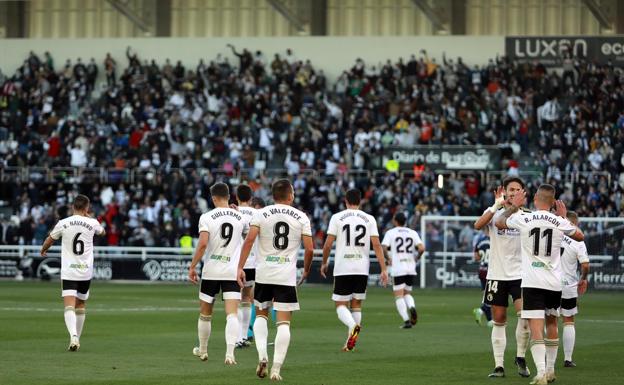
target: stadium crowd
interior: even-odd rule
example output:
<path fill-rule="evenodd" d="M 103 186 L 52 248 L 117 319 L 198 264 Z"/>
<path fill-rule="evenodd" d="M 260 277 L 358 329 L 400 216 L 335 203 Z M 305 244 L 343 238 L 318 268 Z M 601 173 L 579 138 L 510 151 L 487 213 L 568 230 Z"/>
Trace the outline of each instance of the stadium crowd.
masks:
<path fill-rule="evenodd" d="M 437 63 L 423 51 L 407 59 L 373 65 L 359 59 L 332 84 L 309 60 L 298 59 L 291 50 L 267 58 L 263 52 L 239 51 L 229 46 L 239 63 L 232 63 L 221 55 L 192 69 L 168 60 L 163 65 L 140 58 L 129 47 L 125 66 L 107 55 L 103 63 L 79 60 L 58 65 L 47 51 L 42 57 L 32 52 L 14 75 L 0 75 L 0 168 L 29 167 L 101 167 L 119 172 L 119 177 L 98 184 L 64 178 L 51 183 L 40 180 L 1 182 L 0 197 L 7 209 L 1 215 L 0 244 L 41 244 L 62 210 L 78 192 L 91 197 L 95 214 L 107 225 L 107 235 L 101 245 L 177 246 L 182 235 L 196 236 L 199 216 L 209 208 L 208 187 L 217 180 L 248 182 L 259 197 L 269 200 L 271 178 L 262 170 L 278 167 L 295 182 L 297 205 L 310 215 L 316 236 L 316 247 L 320 247 L 331 214 L 339 210 L 344 189 L 358 186 L 364 193 L 364 209 L 377 217 L 381 231 L 389 226 L 395 210 L 405 210 L 414 229 L 423 214 L 478 215 L 492 203 L 494 186 L 478 174 L 446 178 L 441 189 L 434 171 L 424 167 L 406 177 L 392 172 L 358 173 L 383 168 L 380 160 L 388 147 L 439 144 L 485 144 L 501 146 L 503 156 L 499 168 L 514 176 L 525 170 L 538 170 L 540 175 L 529 180 L 529 189 L 544 180 L 556 184 L 564 200 L 582 216 L 623 216 L 624 212 L 624 76 L 622 69 L 574 58 L 562 74 L 538 63 L 521 64 L 497 57 L 481 67 L 467 65 L 460 58 Z M 140 177 L 130 183 L 122 177 L 127 169 L 138 170 Z M 459 242 L 470 242 L 469 228 Z"/>

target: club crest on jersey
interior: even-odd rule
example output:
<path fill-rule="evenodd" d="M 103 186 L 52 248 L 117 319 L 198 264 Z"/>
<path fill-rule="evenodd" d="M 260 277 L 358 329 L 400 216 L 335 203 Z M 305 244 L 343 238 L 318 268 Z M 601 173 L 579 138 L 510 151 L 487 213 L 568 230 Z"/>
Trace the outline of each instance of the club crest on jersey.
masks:
<path fill-rule="evenodd" d="M 291 259 L 287 256 L 267 256 L 265 260 L 268 264 L 269 262 L 272 263 L 283 264 L 290 263 Z"/>
<path fill-rule="evenodd" d="M 219 255 L 211 255 L 209 259 L 212 260 L 220 262 L 226 263 L 230 262 L 231 258 L 229 256 Z"/>

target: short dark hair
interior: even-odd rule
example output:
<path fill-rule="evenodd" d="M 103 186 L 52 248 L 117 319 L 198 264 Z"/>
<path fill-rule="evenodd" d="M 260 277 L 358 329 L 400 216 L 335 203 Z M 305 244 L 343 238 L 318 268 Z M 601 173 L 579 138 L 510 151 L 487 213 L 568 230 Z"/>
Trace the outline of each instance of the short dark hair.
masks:
<path fill-rule="evenodd" d="M 538 191 L 542 191 L 546 192 L 554 194 L 553 195 L 553 197 L 556 193 L 556 189 L 553 185 L 544 183 L 545 184 L 541 184 L 538 188 Z"/>
<path fill-rule="evenodd" d="M 350 189 L 346 191 L 345 198 L 348 204 L 353 205 L 359 205 L 361 201 L 361 193 L 359 189 Z"/>
<path fill-rule="evenodd" d="M 249 185 L 245 184 L 242 184 L 237 187 L 236 191 L 237 199 L 241 202 L 247 202 L 251 200 L 253 196 L 253 191 Z"/>
<path fill-rule="evenodd" d="M 214 197 L 218 197 L 226 199 L 229 199 L 230 197 L 229 189 L 228 185 L 222 182 L 218 182 L 211 186 L 210 191 L 211 196 Z"/>
<path fill-rule="evenodd" d="M 396 213 L 395 214 L 393 218 L 400 226 L 404 226 L 406 222 L 406 217 L 404 213 L 402 212 L 398 212 Z"/>
<path fill-rule="evenodd" d="M 568 211 L 567 212 L 567 216 L 566 214 L 567 219 L 571 221 L 578 222 L 578 214 L 574 211 L 570 210 Z"/>
<path fill-rule="evenodd" d="M 503 180 L 503 185 L 504 189 L 507 189 L 507 187 L 510 183 L 515 182 L 521 185 L 522 189 L 526 189 L 524 181 L 521 178 L 517 177 L 508 177 Z"/>
<path fill-rule="evenodd" d="M 266 202 L 262 198 L 258 197 L 253 197 L 251 201 L 251 206 L 255 208 L 262 208 L 266 206 Z"/>
<path fill-rule="evenodd" d="M 72 205 L 74 210 L 78 210 L 80 211 L 85 210 L 89 207 L 90 201 L 88 197 L 84 195 L 80 194 L 75 197 L 75 198 Z"/>
<path fill-rule="evenodd" d="M 284 201 L 288 199 L 289 194 L 293 191 L 293 187 L 288 179 L 280 179 L 273 183 L 272 188 L 272 193 L 274 201 Z"/>

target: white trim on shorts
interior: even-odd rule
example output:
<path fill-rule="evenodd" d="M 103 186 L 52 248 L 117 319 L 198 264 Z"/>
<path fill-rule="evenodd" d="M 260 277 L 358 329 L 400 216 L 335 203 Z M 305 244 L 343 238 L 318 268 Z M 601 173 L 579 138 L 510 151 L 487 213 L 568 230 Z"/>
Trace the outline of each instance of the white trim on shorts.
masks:
<path fill-rule="evenodd" d="M 300 310 L 300 307 L 298 302 L 294 303 L 273 302 L 273 308 L 277 311 L 295 311 Z"/>
<path fill-rule="evenodd" d="M 349 301 L 353 298 L 353 294 L 345 295 L 332 294 L 331 300 L 339 302 Z"/>
<path fill-rule="evenodd" d="M 545 311 L 546 316 L 551 316 L 558 317 L 560 316 L 559 309 L 560 308 L 547 308 Z"/>
<path fill-rule="evenodd" d="M 522 310 L 521 313 L 521 318 L 524 319 L 544 319 L 545 317 L 545 310 Z"/>
<path fill-rule="evenodd" d="M 254 299 L 253 301 L 255 306 L 256 307 L 261 310 L 263 310 L 271 308 L 272 304 L 272 301 L 270 301 L 260 302 Z"/>
<path fill-rule="evenodd" d="M 366 298 L 366 293 L 353 293 L 353 299 L 358 300 L 365 300 Z"/>
<path fill-rule="evenodd" d="M 393 291 L 402 290 L 412 291 L 413 286 L 409 286 L 405 283 L 402 283 L 398 285 L 393 285 Z"/>
<path fill-rule="evenodd" d="M 211 304 L 214 303 L 215 298 L 200 291 L 199 294 L 199 299 L 204 302 Z"/>
<path fill-rule="evenodd" d="M 255 284 L 255 280 L 250 280 L 252 281 L 245 281 L 244 288 L 246 288 L 253 287 Z"/>
<path fill-rule="evenodd" d="M 72 296 L 84 301 L 85 301 L 89 298 L 89 294 L 90 290 L 83 294 L 78 292 L 77 290 L 62 290 L 62 297 Z"/>
<path fill-rule="evenodd" d="M 559 308 L 559 313 L 560 311 L 561 316 L 566 317 L 571 317 L 577 314 L 578 314 L 578 307 L 573 307 L 575 308 L 569 309 Z"/>
<path fill-rule="evenodd" d="M 227 291 L 229 292 L 223 292 L 223 299 L 226 300 L 238 300 L 240 301 L 242 297 L 240 291 L 236 292 L 231 292 Z"/>

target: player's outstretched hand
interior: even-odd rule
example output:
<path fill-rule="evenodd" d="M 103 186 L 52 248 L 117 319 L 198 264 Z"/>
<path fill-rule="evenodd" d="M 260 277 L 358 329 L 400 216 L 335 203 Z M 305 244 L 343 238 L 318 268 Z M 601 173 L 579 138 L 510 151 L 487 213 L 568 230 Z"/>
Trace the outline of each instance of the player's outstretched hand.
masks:
<path fill-rule="evenodd" d="M 386 270 L 385 270 L 381 272 L 380 276 L 380 280 L 383 287 L 386 287 L 388 282 L 388 274 Z"/>
<path fill-rule="evenodd" d="M 237 278 L 238 283 L 241 288 L 243 288 L 246 282 L 246 277 L 245 273 L 243 269 L 238 269 Z"/>
<path fill-rule="evenodd" d="M 297 286 L 299 286 L 303 284 L 307 278 L 309 274 L 309 271 L 306 271 L 304 270 L 300 279 L 298 283 L 297 282 Z"/>
<path fill-rule="evenodd" d="M 328 265 L 329 264 L 325 263 L 321 265 L 320 269 L 320 273 L 323 278 L 327 278 L 326 273 L 327 275 Z"/>
<path fill-rule="evenodd" d="M 524 190 L 520 190 L 511 198 L 510 202 L 513 206 L 520 207 L 526 204 L 526 191 Z"/>
<path fill-rule="evenodd" d="M 561 217 L 566 218 L 567 214 L 567 209 L 563 201 L 561 200 L 556 200 L 555 203 L 555 214 Z"/>
<path fill-rule="evenodd" d="M 578 293 L 579 295 L 583 295 L 587 290 L 588 285 L 588 281 L 586 280 L 580 280 L 578 284 Z"/>
<path fill-rule="evenodd" d="M 198 282 L 198 276 L 194 266 L 191 266 L 189 269 L 189 279 L 193 284 L 197 284 Z"/>

